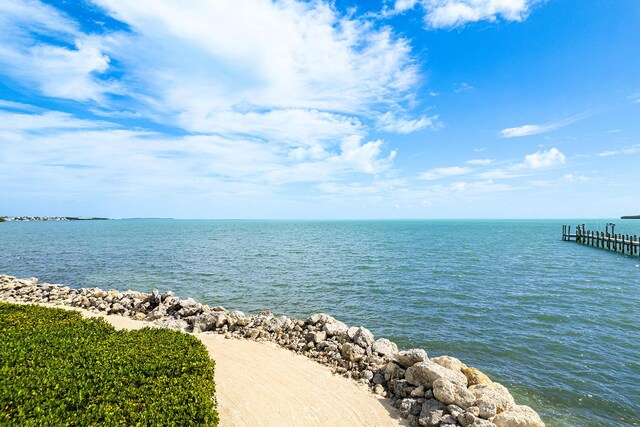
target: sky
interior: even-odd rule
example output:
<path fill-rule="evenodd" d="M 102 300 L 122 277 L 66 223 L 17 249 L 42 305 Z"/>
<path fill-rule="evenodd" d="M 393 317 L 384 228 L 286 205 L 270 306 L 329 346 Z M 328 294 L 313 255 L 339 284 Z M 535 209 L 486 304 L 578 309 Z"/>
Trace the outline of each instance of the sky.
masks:
<path fill-rule="evenodd" d="M 270 0 L 79 0 L 75 1 L 0 0 L 0 215 L 210 218 L 351 219 L 386 218 L 601 218 L 640 213 L 640 3 L 636 0 L 342 0 L 328 1 Z"/>

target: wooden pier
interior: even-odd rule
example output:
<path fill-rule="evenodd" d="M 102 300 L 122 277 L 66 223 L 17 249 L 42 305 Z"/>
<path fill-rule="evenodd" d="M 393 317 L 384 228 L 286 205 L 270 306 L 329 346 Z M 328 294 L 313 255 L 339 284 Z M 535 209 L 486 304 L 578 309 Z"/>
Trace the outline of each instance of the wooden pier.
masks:
<path fill-rule="evenodd" d="M 573 234 L 571 225 L 563 225 L 562 240 L 567 241 L 574 241 L 586 245 L 615 251 L 624 254 L 640 256 L 640 240 L 637 235 L 621 234 L 614 233 L 615 229 L 615 224 L 607 224 L 605 232 L 586 230 L 584 224 L 576 225 Z M 608 229 L 611 225 L 611 231 Z"/>

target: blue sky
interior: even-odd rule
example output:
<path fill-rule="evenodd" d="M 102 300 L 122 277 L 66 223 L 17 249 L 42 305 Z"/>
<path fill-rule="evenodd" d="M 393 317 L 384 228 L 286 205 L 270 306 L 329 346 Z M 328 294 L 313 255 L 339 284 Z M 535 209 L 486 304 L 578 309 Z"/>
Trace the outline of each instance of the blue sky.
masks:
<path fill-rule="evenodd" d="M 235 218 L 512 218 L 613 217 L 640 212 L 640 3 L 635 0 L 604 2 L 592 0 L 488 0 L 302 1 L 226 0 L 186 2 L 146 0 L 38 1 L 5 0 L 0 3 L 0 215 L 70 215 L 122 217 Z"/>

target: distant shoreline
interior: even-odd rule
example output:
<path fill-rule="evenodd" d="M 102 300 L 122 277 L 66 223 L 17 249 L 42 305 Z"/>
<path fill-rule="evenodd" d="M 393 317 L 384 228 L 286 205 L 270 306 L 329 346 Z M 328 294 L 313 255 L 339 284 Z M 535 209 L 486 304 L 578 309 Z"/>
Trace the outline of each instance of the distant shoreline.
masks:
<path fill-rule="evenodd" d="M 24 216 L 12 217 L 8 216 L 0 217 L 0 222 L 19 222 L 42 221 L 81 221 L 104 220 L 111 220 L 110 218 L 94 217 L 56 217 Z"/>
<path fill-rule="evenodd" d="M 631 215 L 629 216 L 622 216 L 621 219 L 640 219 L 640 215 Z"/>

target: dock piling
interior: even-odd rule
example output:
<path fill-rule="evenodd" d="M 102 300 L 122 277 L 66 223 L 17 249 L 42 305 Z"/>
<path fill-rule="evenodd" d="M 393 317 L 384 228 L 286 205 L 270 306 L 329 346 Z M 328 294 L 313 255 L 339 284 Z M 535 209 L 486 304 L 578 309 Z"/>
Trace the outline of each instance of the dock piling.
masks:
<path fill-rule="evenodd" d="M 571 232 L 571 225 L 562 225 L 562 241 L 574 241 L 589 246 L 610 250 L 632 256 L 636 255 L 640 256 L 640 243 L 639 236 L 635 234 L 634 235 L 618 233 L 614 232 L 615 228 L 615 224 L 607 224 L 605 231 L 599 231 L 587 230 L 585 224 L 577 224 L 574 235 Z M 611 225 L 611 231 L 608 230 Z"/>

